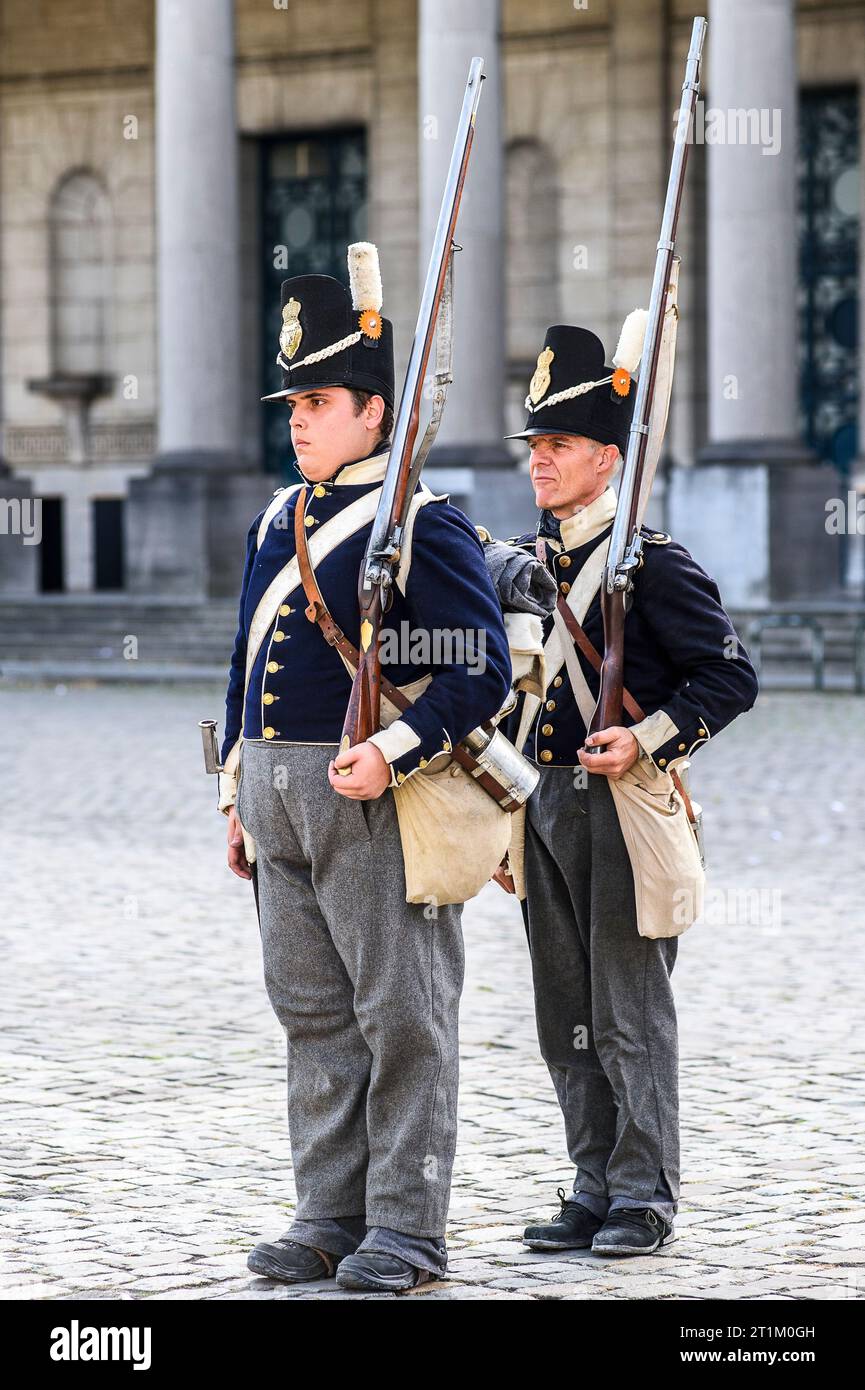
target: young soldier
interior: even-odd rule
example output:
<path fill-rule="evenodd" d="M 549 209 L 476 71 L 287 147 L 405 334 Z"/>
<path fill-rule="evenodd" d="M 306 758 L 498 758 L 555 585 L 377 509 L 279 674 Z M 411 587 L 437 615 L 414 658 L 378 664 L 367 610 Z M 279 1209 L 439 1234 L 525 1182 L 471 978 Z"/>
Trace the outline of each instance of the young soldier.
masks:
<path fill-rule="evenodd" d="M 547 697 L 534 718 L 511 715 L 505 732 L 542 771 L 526 816 L 524 916 L 530 948 L 539 1042 L 562 1109 L 569 1155 L 576 1170 L 573 1188 L 553 1221 L 527 1227 L 523 1238 L 533 1249 L 590 1249 L 606 1255 L 643 1255 L 672 1239 L 679 1192 L 677 1025 L 670 977 L 677 954 L 677 936 L 652 938 L 638 934 L 633 871 L 607 779 L 620 779 L 633 766 L 672 770 L 755 702 L 758 681 L 720 600 L 716 584 L 669 535 L 643 528 L 644 556 L 625 621 L 624 683 L 647 717 L 602 730 L 587 741 L 603 752 L 585 753 L 586 729 L 565 664 L 547 665 Z M 547 564 L 571 606 L 594 593 L 581 626 L 601 655 L 604 644 L 597 566 L 582 573 L 596 549 L 609 539 L 617 500 L 610 481 L 626 449 L 635 391 L 615 399 L 602 344 L 594 334 L 577 326 L 551 326 L 531 384 L 526 429 L 513 437 L 529 440 L 531 476 Z M 577 648 L 577 660 L 594 701 L 600 681 L 591 662 Z M 528 533 L 513 542 L 534 554 L 537 536 Z M 501 870 L 495 877 L 512 892 L 513 880 Z"/>
<path fill-rule="evenodd" d="M 347 1288 L 401 1290 L 443 1275 L 446 1268 L 445 1228 L 456 1134 L 459 1002 L 463 979 L 461 906 L 408 905 L 393 786 L 445 764 L 453 744 L 500 709 L 509 690 L 510 663 L 503 621 L 477 533 L 461 512 L 430 493 L 416 512 L 405 591 L 395 584 L 384 626 L 399 631 L 464 630 L 466 653 L 485 643 L 486 665 L 426 663 L 383 664 L 384 674 L 404 690 L 432 676 L 410 710 L 366 742 L 337 754 L 352 681 L 340 656 L 308 616 L 295 560 L 294 513 L 301 506 L 315 574 L 325 602 L 351 643 L 359 644 L 358 577 L 387 462 L 394 396 L 392 324 L 382 316 L 376 248 L 361 243 L 348 249 L 353 293 L 327 275 L 298 276 L 282 283 L 281 390 L 263 399 L 287 403 L 302 485 L 281 492 L 250 528 L 228 695 L 224 764 L 242 735 L 236 811 L 234 778 L 224 773 L 220 807 L 229 814 L 229 866 L 242 878 L 251 874 L 241 829 L 254 840 L 256 885 L 266 988 L 287 1037 L 288 1120 L 297 1193 L 296 1220 L 282 1237 L 256 1245 L 247 1262 L 254 1273 L 291 1282 L 336 1277 Z"/>

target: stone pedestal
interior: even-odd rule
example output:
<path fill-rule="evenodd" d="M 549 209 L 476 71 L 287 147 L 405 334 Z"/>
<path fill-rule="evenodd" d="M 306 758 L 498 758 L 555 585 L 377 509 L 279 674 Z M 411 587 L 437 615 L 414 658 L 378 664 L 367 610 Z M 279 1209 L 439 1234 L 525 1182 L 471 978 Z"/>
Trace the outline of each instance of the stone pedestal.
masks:
<path fill-rule="evenodd" d="M 464 512 L 474 524 L 484 526 L 496 539 L 504 539 L 522 532 L 535 529 L 538 518 L 529 474 L 517 471 L 512 465 L 506 468 L 477 468 L 466 464 L 440 467 L 437 462 L 424 469 L 423 480 L 436 494 L 447 493 L 452 504 Z"/>
<path fill-rule="evenodd" d="M 15 475 L 8 466 L 0 463 L 0 598 L 33 597 L 39 590 L 39 543 L 24 539 L 21 522 L 23 516 L 28 533 L 39 520 L 39 511 L 35 510 L 31 485 L 25 478 Z M 41 539 L 38 528 L 33 534 Z"/>
<path fill-rule="evenodd" d="M 244 566 L 246 536 L 252 520 L 267 503 L 275 485 L 261 472 L 239 470 L 234 456 L 191 452 L 169 455 L 157 461 L 151 476 L 132 482 L 127 505 L 127 586 L 131 593 L 177 596 L 192 601 L 239 595 Z"/>
<path fill-rule="evenodd" d="M 731 607 L 822 598 L 829 599 L 841 596 L 843 539 L 826 531 L 827 501 L 841 495 L 841 483 L 835 468 L 805 458 L 800 444 L 775 441 L 773 447 L 732 440 L 725 446 L 706 449 L 695 467 L 674 469 L 669 478 L 667 500 L 667 530 L 691 551 L 696 561 L 718 582 L 724 604 Z"/>
<path fill-rule="evenodd" d="M 860 534 L 858 528 L 858 517 L 861 510 L 865 514 L 865 459 L 859 458 L 856 462 L 849 490 L 855 494 L 855 514 L 857 518 L 857 528 L 854 534 L 848 534 L 845 555 L 845 571 L 844 576 L 846 593 L 852 598 L 865 599 L 865 534 Z M 865 438 L 865 428 L 860 423 L 860 434 Z"/>

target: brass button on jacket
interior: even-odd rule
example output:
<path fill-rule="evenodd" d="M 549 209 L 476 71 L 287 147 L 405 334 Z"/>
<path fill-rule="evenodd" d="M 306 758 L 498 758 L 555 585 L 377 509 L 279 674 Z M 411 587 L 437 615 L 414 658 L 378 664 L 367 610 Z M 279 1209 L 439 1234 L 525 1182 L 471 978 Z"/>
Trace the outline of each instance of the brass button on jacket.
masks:
<path fill-rule="evenodd" d="M 734 660 L 719 660 L 735 630 L 718 597 L 715 584 L 685 548 L 662 531 L 640 527 L 644 571 L 637 583 L 638 600 L 628 609 L 625 683 L 644 709 L 649 723 L 661 725 L 661 735 L 637 748 L 644 768 L 648 758 L 664 780 L 739 714 L 752 707 L 758 692 L 758 678 L 740 642 Z M 513 740 L 529 731 L 522 748 L 541 770 L 550 762 L 556 767 L 587 766 L 590 760 L 580 752 L 587 733 L 574 682 L 584 670 L 583 693 L 597 690 L 597 677 L 580 646 L 561 630 L 555 610 L 542 618 L 543 636 L 550 648 L 561 634 L 556 663 L 549 662 L 548 683 L 541 700 L 515 707 L 502 731 Z M 514 538 L 513 543 L 528 555 L 540 553 L 553 577 L 560 610 L 575 610 L 592 645 L 603 650 L 601 593 L 588 605 L 575 601 L 602 563 L 603 547 L 615 507 L 610 489 L 584 527 L 585 514 L 559 526 L 548 508 L 537 527 Z M 670 632 L 671 613 L 676 614 L 676 631 L 662 651 L 657 635 Z M 552 753 L 552 758 L 541 757 L 541 749 Z"/>
<path fill-rule="evenodd" d="M 543 762 L 551 762 L 553 755 L 551 751 L 547 749 L 543 749 L 540 754 L 540 757 Z"/>
<path fill-rule="evenodd" d="M 325 748 L 339 744 L 347 700 L 345 664 L 314 622 L 307 621 L 303 586 L 289 577 L 297 563 L 296 531 L 324 551 L 315 562 L 324 595 L 354 644 L 360 640 L 356 587 L 376 501 L 387 468 L 386 449 L 340 466 L 330 479 L 299 476 L 299 483 L 279 490 L 248 528 L 240 617 L 231 658 L 222 763 L 240 737 L 291 747 Z M 441 661 L 413 649 L 389 664 L 388 674 L 401 686 L 429 678 L 433 689 L 428 698 L 416 701 L 411 716 L 416 745 L 392 759 L 390 778 L 395 787 L 397 772 L 412 776 L 422 757 L 430 762 L 424 773 L 435 772 L 457 745 L 447 734 L 477 728 L 502 706 L 510 692 L 507 633 L 498 605 L 491 604 L 489 573 L 476 535 L 459 510 L 443 498 L 421 512 L 405 594 L 394 582 L 386 624 L 400 633 L 446 620 L 448 629 L 471 634 L 485 629 L 485 662 L 478 668 L 466 658 Z M 294 360 L 295 365 L 308 349 L 331 341 L 328 335 L 308 342 L 310 305 L 303 304 L 301 318 L 305 339 Z M 358 321 L 352 314 L 340 331 L 351 334 Z M 260 610 L 262 616 L 251 633 L 254 617 Z"/>

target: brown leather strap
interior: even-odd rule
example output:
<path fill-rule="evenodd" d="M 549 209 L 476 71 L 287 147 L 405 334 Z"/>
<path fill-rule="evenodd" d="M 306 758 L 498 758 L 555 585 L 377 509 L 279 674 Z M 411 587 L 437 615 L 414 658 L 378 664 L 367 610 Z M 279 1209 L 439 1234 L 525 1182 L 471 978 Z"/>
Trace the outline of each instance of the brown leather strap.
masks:
<path fill-rule="evenodd" d="M 317 623 L 328 643 L 339 650 L 356 671 L 360 665 L 360 654 L 335 621 L 323 598 L 312 567 L 306 534 L 305 515 L 308 493 L 304 485 L 297 495 L 294 517 L 294 536 L 301 581 L 308 603 L 305 612 L 309 621 Z M 480 766 L 476 759 L 458 742 L 451 749 L 453 757 L 504 810 L 513 812 L 519 809 L 520 803 L 512 798 L 508 790 Z M 412 707 L 412 701 L 381 673 L 381 690 L 402 712 Z"/>
<path fill-rule="evenodd" d="M 575 643 L 596 671 L 600 673 L 602 660 L 597 650 L 580 625 L 566 602 L 562 593 L 558 590 L 556 607 Z M 623 706 L 637 723 L 647 717 L 641 707 L 627 689 L 623 688 Z M 670 774 L 675 787 L 679 792 L 685 805 L 689 821 L 694 822 L 694 814 L 689 796 L 677 772 L 671 769 Z M 536 542 L 536 553 L 539 560 L 546 566 L 546 549 L 544 539 L 538 535 Z"/>

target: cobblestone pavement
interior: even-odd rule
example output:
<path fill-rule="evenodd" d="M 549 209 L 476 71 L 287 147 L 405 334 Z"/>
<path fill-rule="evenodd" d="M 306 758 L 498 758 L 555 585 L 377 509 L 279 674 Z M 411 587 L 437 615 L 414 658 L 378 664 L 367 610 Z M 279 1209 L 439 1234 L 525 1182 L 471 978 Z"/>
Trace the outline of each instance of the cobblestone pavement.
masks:
<path fill-rule="evenodd" d="M 252 890 L 224 868 L 224 820 L 215 811 L 215 780 L 203 777 L 197 718 L 223 711 L 220 689 L 21 686 L 0 692 L 5 738 L 6 795 L 2 1098 L 4 1121 L 0 1297 L 232 1299 L 344 1298 L 331 1282 L 296 1288 L 256 1279 L 244 1267 L 249 1246 L 289 1225 L 293 1193 L 285 1114 L 283 1037 L 264 992 Z M 524 933 L 516 903 L 492 885 L 466 910 L 467 982 L 463 1003 L 461 1122 L 449 1235 L 451 1278 L 410 1296 L 428 1299 L 861 1299 L 865 1280 L 861 995 L 865 866 L 861 772 L 865 758 L 865 702 L 852 697 L 771 694 L 695 758 L 693 790 L 705 809 L 710 870 L 709 921 L 682 937 L 674 978 L 681 1032 L 682 1188 L 676 1242 L 653 1256 L 612 1262 L 581 1251 L 568 1257 L 530 1253 L 519 1240 L 525 1221 L 556 1210 L 555 1188 L 571 1178 L 549 1076 L 537 1053 Z"/>

